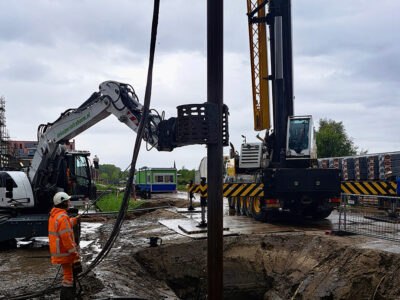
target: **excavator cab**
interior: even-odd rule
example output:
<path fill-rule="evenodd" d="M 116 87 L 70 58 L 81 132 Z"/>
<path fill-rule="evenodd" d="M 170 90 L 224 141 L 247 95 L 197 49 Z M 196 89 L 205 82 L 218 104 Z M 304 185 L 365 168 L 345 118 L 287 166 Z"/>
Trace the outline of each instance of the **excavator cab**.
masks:
<path fill-rule="evenodd" d="M 66 166 L 66 176 L 63 178 L 66 178 L 66 182 L 60 184 L 68 194 L 72 196 L 73 199 L 83 199 L 90 198 L 93 193 L 90 168 L 88 160 L 89 152 L 85 151 L 69 151 L 65 154 Z"/>

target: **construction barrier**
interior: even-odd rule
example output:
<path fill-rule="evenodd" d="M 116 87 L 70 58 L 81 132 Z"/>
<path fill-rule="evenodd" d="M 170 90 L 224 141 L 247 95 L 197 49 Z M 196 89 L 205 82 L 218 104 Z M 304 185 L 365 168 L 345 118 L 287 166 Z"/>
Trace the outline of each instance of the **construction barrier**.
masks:
<path fill-rule="evenodd" d="M 339 213 L 338 232 L 341 233 L 357 234 L 400 242 L 400 217 L 397 215 L 400 208 L 400 197 L 386 196 L 375 197 L 373 196 L 366 195 L 361 196 L 357 194 L 342 194 L 341 199 L 341 204 L 339 208 Z"/>

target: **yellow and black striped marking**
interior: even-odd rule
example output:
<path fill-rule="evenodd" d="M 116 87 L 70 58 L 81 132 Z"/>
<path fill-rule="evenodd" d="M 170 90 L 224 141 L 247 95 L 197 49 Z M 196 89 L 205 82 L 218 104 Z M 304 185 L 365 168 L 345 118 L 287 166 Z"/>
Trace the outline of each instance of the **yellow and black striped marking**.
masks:
<path fill-rule="evenodd" d="M 391 181 L 362 181 L 358 182 L 354 181 L 341 181 L 341 192 L 347 194 L 373 195 L 382 196 L 396 196 L 396 183 Z M 223 197 L 247 197 L 264 196 L 263 188 L 263 184 L 259 183 L 231 183 L 223 185 Z M 200 185 L 194 185 L 188 190 L 193 193 L 197 193 L 204 197 L 207 197 L 207 185 L 202 186 Z"/>
<path fill-rule="evenodd" d="M 361 182 L 351 181 L 347 182 L 342 180 L 341 185 L 341 189 L 342 193 L 349 194 L 372 195 L 383 196 L 381 195 L 388 196 L 397 196 L 396 189 L 396 183 L 391 181 L 359 181 Z"/>
<path fill-rule="evenodd" d="M 263 188 L 263 184 L 243 183 L 231 183 L 223 185 L 223 197 L 249 197 L 262 196 L 264 195 Z M 188 191 L 192 193 L 197 193 L 204 197 L 207 197 L 207 185 L 202 186 L 200 185 L 193 185 Z"/>

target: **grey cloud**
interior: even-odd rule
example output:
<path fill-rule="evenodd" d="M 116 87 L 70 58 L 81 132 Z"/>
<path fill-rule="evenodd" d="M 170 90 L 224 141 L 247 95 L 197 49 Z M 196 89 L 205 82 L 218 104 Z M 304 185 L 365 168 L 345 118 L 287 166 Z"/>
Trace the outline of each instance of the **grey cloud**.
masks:
<path fill-rule="evenodd" d="M 392 83 L 394 82 L 398 84 L 400 83 L 400 54 L 400 44 L 395 44 L 390 46 L 380 49 L 376 52 L 361 59 L 358 59 L 353 62 L 353 66 L 356 70 L 354 74 L 355 76 L 375 80 L 382 83 Z"/>
<path fill-rule="evenodd" d="M 103 1 L 92 1 L 54 1 L 50 2 L 44 1 L 1 1 L 0 6 L 0 39 L 22 41 L 26 43 L 39 43 L 47 46 L 51 46 L 58 41 L 68 39 L 82 45 L 93 44 L 97 46 L 119 44 L 135 52 L 148 52 L 152 13 L 152 1 Z M 163 47 L 164 51 L 173 51 L 179 48 L 184 50 L 193 49 L 205 49 L 204 39 L 205 35 L 205 1 L 192 1 L 188 6 L 188 1 L 177 0 L 161 2 L 159 36 L 158 43 Z"/>
<path fill-rule="evenodd" d="M 109 1 L 102 0 L 72 1 L 9 1 L 0 1 L 0 94 L 7 97 L 7 122 L 12 136 L 23 139 L 35 138 L 37 123 L 54 121 L 65 108 L 77 107 L 95 91 L 102 80 L 113 79 L 132 83 L 143 100 L 152 12 L 152 1 L 133 0 Z M 296 113 L 313 114 L 317 122 L 321 116 L 343 121 L 358 145 L 371 150 L 400 145 L 392 140 L 395 133 L 385 136 L 385 128 L 398 128 L 397 114 L 400 105 L 399 74 L 399 52 L 400 38 L 398 34 L 400 5 L 399 1 L 341 0 L 333 2 L 317 0 L 293 0 L 294 54 Z M 167 111 L 167 118 L 176 115 L 175 105 L 206 101 L 206 69 L 204 65 L 206 52 L 206 1 L 170 0 L 161 2 L 152 107 Z M 224 89 L 225 101 L 231 109 L 230 124 L 232 142 L 239 148 L 242 133 L 255 142 L 253 127 L 247 18 L 245 0 L 227 0 L 224 9 L 225 84 Z M 125 167 L 129 162 L 134 135 L 111 117 L 77 138 L 78 147 L 101 155 L 103 160 Z M 181 148 L 169 155 L 141 152 L 141 163 L 154 166 L 166 163 L 176 158 L 178 166 L 196 167 L 200 158 L 205 152 L 204 147 Z M 32 115 L 23 125 L 20 121 L 20 107 L 28 108 Z M 113 141 L 112 147 L 106 147 L 100 141 L 106 138 Z"/>
<path fill-rule="evenodd" d="M 26 59 L 28 60 L 15 60 L 11 62 L 5 67 L 0 69 L 0 77 L 7 80 L 24 81 L 39 81 L 43 80 L 48 75 L 50 70 L 48 66 L 42 63 Z"/>

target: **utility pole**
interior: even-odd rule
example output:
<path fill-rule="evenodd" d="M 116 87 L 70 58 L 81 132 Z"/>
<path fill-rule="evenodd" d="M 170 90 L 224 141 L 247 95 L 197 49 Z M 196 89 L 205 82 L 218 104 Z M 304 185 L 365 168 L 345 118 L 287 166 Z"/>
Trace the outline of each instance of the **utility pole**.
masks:
<path fill-rule="evenodd" d="M 207 179 L 208 207 L 207 211 L 208 223 L 208 249 L 207 254 L 208 288 L 208 300 L 218 300 L 223 299 L 223 209 L 222 186 L 223 156 L 222 112 L 223 100 L 223 0 L 207 0 L 207 102 L 217 104 L 218 109 L 217 120 L 217 143 L 208 144 L 207 153 Z"/>

